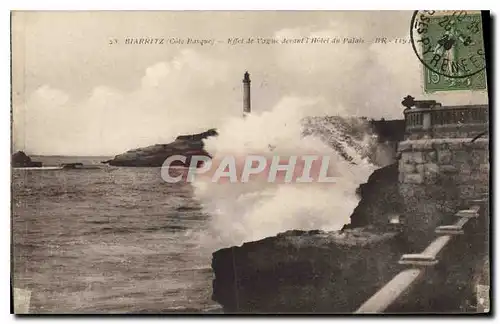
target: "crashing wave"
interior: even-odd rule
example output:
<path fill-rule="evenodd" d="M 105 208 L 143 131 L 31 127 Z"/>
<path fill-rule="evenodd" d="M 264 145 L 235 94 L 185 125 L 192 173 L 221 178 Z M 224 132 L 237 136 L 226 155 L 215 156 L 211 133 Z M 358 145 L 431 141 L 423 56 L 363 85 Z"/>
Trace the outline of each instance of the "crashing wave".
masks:
<path fill-rule="evenodd" d="M 302 136 L 317 136 L 328 145 L 337 151 L 337 153 L 347 161 L 356 165 L 356 159 L 359 158 L 363 159 L 370 158 L 370 154 L 377 142 L 377 136 L 372 131 L 370 124 L 365 118 L 332 116 L 324 116 L 322 117 L 307 117 L 302 120 L 303 129 Z"/>

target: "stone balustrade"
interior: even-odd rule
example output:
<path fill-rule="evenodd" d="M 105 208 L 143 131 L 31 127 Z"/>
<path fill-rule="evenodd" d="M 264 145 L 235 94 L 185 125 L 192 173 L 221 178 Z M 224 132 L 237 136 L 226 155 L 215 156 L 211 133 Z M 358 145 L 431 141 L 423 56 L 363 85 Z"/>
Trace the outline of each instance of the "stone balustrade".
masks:
<path fill-rule="evenodd" d="M 467 105 L 465 106 L 448 106 L 444 107 L 440 106 L 429 108 L 418 108 L 408 109 L 404 110 L 407 137 L 408 139 L 431 138 L 455 138 L 472 137 L 482 131 L 486 130 L 488 126 L 488 105 Z"/>

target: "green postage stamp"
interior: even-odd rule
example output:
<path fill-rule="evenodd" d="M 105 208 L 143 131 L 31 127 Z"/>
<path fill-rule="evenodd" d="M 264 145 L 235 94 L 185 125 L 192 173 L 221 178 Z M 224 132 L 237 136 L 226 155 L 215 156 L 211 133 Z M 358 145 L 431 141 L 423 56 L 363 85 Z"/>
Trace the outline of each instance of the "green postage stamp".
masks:
<path fill-rule="evenodd" d="M 427 10 L 425 11 L 416 11 L 412 18 L 410 34 L 413 48 L 423 65 L 424 75 L 424 91 L 428 93 L 439 91 L 464 90 L 486 90 L 485 55 L 482 28 L 481 14 L 467 11 L 440 11 Z"/>

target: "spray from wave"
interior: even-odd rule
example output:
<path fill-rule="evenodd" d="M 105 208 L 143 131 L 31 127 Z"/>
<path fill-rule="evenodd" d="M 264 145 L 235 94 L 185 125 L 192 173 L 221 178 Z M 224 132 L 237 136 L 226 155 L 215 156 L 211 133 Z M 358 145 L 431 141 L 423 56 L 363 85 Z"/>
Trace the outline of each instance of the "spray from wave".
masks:
<path fill-rule="evenodd" d="M 359 184 L 364 183 L 376 167 L 367 159 L 374 140 L 357 118 L 338 118 L 322 117 L 308 118 L 307 116 L 319 112 L 317 108 L 321 103 L 316 100 L 292 98 L 285 98 L 271 110 L 258 115 L 254 114 L 244 118 L 229 118 L 218 130 L 219 136 L 205 140 L 205 148 L 215 158 L 229 155 L 244 156 L 251 154 L 267 156 L 283 156 L 313 154 L 330 156 L 329 173 L 339 179 L 334 183 L 273 184 L 261 182 L 255 183 L 221 184 L 198 180 L 193 183 L 196 197 L 200 202 L 204 210 L 211 215 L 211 233 L 219 246 L 239 245 L 244 242 L 258 240 L 291 229 L 308 230 L 312 229 L 337 230 L 349 222 L 349 216 L 360 201 L 355 191 Z"/>

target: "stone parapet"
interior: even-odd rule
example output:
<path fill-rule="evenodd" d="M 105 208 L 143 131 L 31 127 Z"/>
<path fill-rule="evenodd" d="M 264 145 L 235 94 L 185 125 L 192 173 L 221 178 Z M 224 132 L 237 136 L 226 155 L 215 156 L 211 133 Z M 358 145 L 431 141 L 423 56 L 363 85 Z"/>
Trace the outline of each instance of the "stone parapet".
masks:
<path fill-rule="evenodd" d="M 487 131 L 488 127 L 488 105 L 465 105 L 463 106 L 437 106 L 422 108 L 407 109 L 404 111 L 405 117 L 405 128 L 407 133 L 406 138 L 412 139 L 427 138 L 462 138 L 473 137 L 482 132 Z"/>

